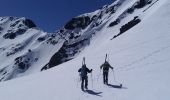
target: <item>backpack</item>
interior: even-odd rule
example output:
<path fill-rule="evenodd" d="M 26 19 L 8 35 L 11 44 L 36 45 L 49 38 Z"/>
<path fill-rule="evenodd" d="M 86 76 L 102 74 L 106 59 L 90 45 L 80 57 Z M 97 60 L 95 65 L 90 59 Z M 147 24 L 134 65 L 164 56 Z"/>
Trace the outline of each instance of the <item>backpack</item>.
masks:
<path fill-rule="evenodd" d="M 109 69 L 109 65 L 108 64 L 104 64 L 103 66 L 103 70 L 106 71 L 110 70 Z"/>
<path fill-rule="evenodd" d="M 83 65 L 81 69 L 80 75 L 82 76 L 80 77 L 86 77 L 87 75 L 86 65 Z"/>

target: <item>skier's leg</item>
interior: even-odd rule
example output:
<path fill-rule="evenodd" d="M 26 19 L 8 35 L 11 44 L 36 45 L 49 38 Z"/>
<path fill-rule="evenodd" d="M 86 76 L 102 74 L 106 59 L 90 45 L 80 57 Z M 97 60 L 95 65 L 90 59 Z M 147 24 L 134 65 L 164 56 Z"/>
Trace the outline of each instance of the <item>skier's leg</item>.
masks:
<path fill-rule="evenodd" d="M 106 72 L 106 83 L 108 86 L 108 72 Z"/>
<path fill-rule="evenodd" d="M 106 80 L 106 72 L 104 72 L 104 83 L 105 85 L 107 81 Z"/>
<path fill-rule="evenodd" d="M 88 77 L 89 76 L 85 77 L 85 88 L 88 89 Z"/>
<path fill-rule="evenodd" d="M 105 85 L 105 74 L 103 72 L 103 82 Z"/>
<path fill-rule="evenodd" d="M 84 82 L 85 78 L 84 77 L 80 77 L 82 78 L 81 89 L 84 90 Z"/>

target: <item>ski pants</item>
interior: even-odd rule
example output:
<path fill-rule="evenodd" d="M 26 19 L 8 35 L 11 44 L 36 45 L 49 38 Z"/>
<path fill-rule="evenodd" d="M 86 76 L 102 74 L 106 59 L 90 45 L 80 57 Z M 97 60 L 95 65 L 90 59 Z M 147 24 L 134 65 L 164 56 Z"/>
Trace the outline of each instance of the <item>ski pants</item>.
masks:
<path fill-rule="evenodd" d="M 104 71 L 103 74 L 103 80 L 104 84 L 108 84 L 108 72 Z"/>
<path fill-rule="evenodd" d="M 84 90 L 84 82 L 85 84 L 85 88 L 87 88 L 88 84 L 88 76 L 83 76 L 85 77 L 80 77 L 82 78 L 81 89 Z"/>

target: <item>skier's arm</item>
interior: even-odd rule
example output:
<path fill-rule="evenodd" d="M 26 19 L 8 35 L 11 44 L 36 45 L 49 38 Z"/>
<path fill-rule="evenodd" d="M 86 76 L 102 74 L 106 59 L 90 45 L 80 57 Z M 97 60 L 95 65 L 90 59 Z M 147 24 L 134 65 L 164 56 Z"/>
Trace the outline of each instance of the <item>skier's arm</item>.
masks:
<path fill-rule="evenodd" d="M 100 67 L 101 70 L 103 67 L 103 63 Z"/>
<path fill-rule="evenodd" d="M 87 72 L 90 73 L 92 72 L 92 68 L 90 71 L 87 67 Z"/>
<path fill-rule="evenodd" d="M 81 72 L 81 68 L 77 71 L 80 72 Z"/>
<path fill-rule="evenodd" d="M 112 70 L 114 68 L 109 64 L 109 66 Z"/>
<path fill-rule="evenodd" d="M 90 72 L 91 73 L 93 69 L 91 69 Z"/>

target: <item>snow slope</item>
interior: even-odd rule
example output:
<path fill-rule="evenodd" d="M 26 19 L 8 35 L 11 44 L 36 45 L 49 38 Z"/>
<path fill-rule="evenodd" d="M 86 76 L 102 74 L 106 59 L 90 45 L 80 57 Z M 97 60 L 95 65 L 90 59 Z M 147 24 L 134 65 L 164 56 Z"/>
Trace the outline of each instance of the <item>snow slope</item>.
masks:
<path fill-rule="evenodd" d="M 15 79 L 0 83 L 0 98 L 3 100 L 55 100 L 59 99 L 62 100 L 131 100 L 169 100 L 170 96 L 169 97 L 170 92 L 169 87 L 170 82 L 170 78 L 168 78 L 170 69 L 169 65 L 170 65 L 170 32 L 169 28 L 170 22 L 169 23 L 170 15 L 170 1 L 166 0 L 159 0 L 153 5 L 148 10 L 149 5 L 145 6 L 145 7 L 134 11 L 134 13 L 130 14 L 123 18 L 119 24 L 113 27 L 108 27 L 109 24 L 117 18 L 126 10 L 123 6 L 118 8 L 116 13 L 112 15 L 110 20 L 99 30 L 96 33 L 99 35 L 94 36 L 91 41 L 89 46 L 84 49 L 76 58 L 67 62 L 45 71 L 36 73 L 20 78 Z M 93 69 L 92 79 L 89 73 L 89 90 L 86 92 L 82 92 L 80 88 L 79 76 L 77 71 L 81 66 L 83 56 L 86 57 L 86 66 Z M 110 86 L 103 85 L 102 80 L 102 76 L 99 67 L 104 61 L 106 52 L 109 54 L 109 59 L 110 64 L 114 67 L 115 73 L 115 81 L 114 79 L 112 71 L 110 71 L 109 76 L 109 80 Z M 113 36 L 119 33 L 119 28 L 126 23 L 133 19 L 134 16 L 139 16 L 141 20 L 137 25 L 112 40 L 110 40 Z M 128 5 L 127 8 L 133 5 L 135 0 L 130 1 L 126 0 L 123 5 Z M 120 84 L 118 83 L 123 83 L 123 88 L 115 88 L 114 84 L 115 85 Z M 148 9 L 144 12 L 142 11 Z M 153 2 L 157 0 L 153 0 Z M 125 10 L 121 10 L 124 8 Z"/>
<path fill-rule="evenodd" d="M 30 20 L 23 17 L 22 18 L 14 17 L 0 17 L 0 57 L 0 64 L 1 62 L 0 69 L 0 81 L 4 81 L 12 79 L 18 77 L 27 75 L 34 72 L 39 72 L 43 66 L 47 63 L 52 55 L 60 48 L 64 41 L 59 35 L 55 37 L 52 38 L 51 34 L 43 31 L 37 28 L 37 26 Z M 56 34 L 55 32 L 54 35 Z"/>

